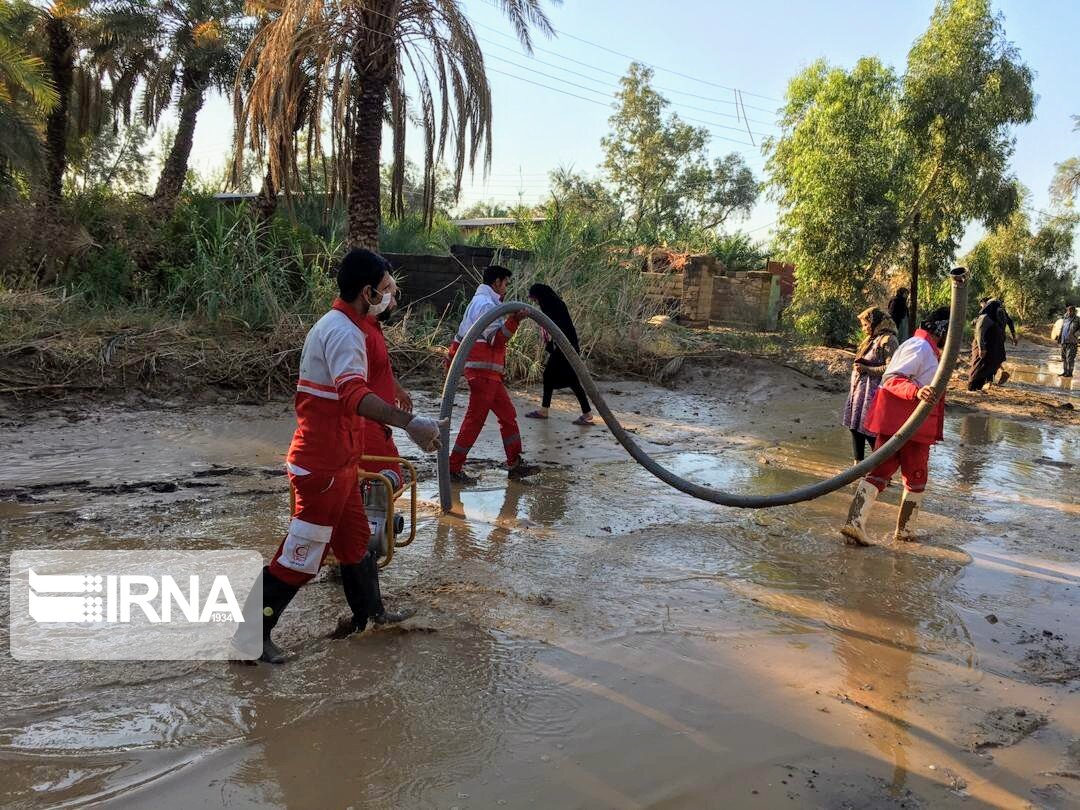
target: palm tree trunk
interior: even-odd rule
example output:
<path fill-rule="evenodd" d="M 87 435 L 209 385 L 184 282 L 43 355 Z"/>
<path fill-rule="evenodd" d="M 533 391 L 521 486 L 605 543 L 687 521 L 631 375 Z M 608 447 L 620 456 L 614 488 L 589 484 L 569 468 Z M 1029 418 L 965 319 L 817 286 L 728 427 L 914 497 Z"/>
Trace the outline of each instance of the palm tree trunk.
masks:
<path fill-rule="evenodd" d="M 265 222 L 270 220 L 275 213 L 278 201 L 278 192 L 274 182 L 272 172 L 268 164 L 263 183 L 262 188 L 256 201 L 255 206 L 257 217 L 260 222 Z"/>
<path fill-rule="evenodd" d="M 58 204 L 61 198 L 63 178 L 66 168 L 66 155 L 69 103 L 74 76 L 74 44 L 66 22 L 61 18 L 51 15 L 47 17 L 46 27 L 49 43 L 48 61 L 51 74 L 59 101 L 48 116 L 46 128 L 46 200 L 51 205 Z"/>
<path fill-rule="evenodd" d="M 388 85 L 386 80 L 362 78 L 356 106 L 356 118 L 347 206 L 348 210 L 348 239 L 350 246 L 378 250 L 378 238 L 381 215 L 380 210 L 380 166 L 384 107 Z"/>
<path fill-rule="evenodd" d="M 154 193 L 154 202 L 160 213 L 167 215 L 172 211 L 183 187 L 193 143 L 193 137 L 198 114 L 204 102 L 204 93 L 201 82 L 194 77 L 185 76 L 179 106 L 179 119 L 174 141 L 165 162 Z"/>

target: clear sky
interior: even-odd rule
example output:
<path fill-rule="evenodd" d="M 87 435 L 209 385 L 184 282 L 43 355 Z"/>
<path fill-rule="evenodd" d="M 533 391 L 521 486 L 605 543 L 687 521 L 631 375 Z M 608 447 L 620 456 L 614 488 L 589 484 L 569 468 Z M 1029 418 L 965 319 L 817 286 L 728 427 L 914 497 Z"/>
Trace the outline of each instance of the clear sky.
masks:
<path fill-rule="evenodd" d="M 789 78 L 820 56 L 839 66 L 850 66 L 862 55 L 875 55 L 902 71 L 909 45 L 927 27 L 934 0 L 719 0 L 668 0 L 667 4 L 637 0 L 566 0 L 562 6 L 549 6 L 549 14 L 559 36 L 538 42 L 533 60 L 523 54 L 503 16 L 486 0 L 463 0 L 487 58 L 494 105 L 493 163 L 486 180 L 479 171 L 463 192 L 462 206 L 478 201 L 535 202 L 545 197 L 547 172 L 564 165 L 594 174 L 601 159 L 600 138 L 606 133 L 612 93 L 632 58 L 655 67 L 654 85 L 668 97 L 672 109 L 696 125 L 706 121 L 713 134 L 709 152 L 716 156 L 739 150 L 756 171 L 761 171 L 760 134 L 775 134 L 775 115 Z M 1032 192 L 1032 207 L 1045 210 L 1054 163 L 1080 152 L 1080 133 L 1073 132 L 1071 115 L 1080 114 L 1080 69 L 1076 54 L 1076 36 L 1080 28 L 1080 0 L 996 0 L 995 9 L 1004 15 L 1006 33 L 1036 74 L 1036 121 L 1016 131 L 1015 173 Z M 231 119 L 227 102 L 212 98 L 203 110 L 196 133 L 192 164 L 202 172 L 220 166 L 231 145 Z M 764 199 L 740 226 L 758 238 L 767 238 L 777 211 Z M 740 89 L 756 147 L 736 113 L 734 88 Z M 970 229 L 965 247 L 978 235 Z"/>

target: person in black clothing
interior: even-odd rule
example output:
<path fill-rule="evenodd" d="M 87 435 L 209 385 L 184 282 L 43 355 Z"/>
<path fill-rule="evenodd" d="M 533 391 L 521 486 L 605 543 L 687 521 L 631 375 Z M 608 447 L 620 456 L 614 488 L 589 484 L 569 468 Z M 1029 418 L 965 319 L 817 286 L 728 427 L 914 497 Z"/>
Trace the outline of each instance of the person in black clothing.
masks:
<path fill-rule="evenodd" d="M 988 299 L 974 324 L 975 333 L 971 353 L 971 360 L 968 375 L 968 391 L 979 391 L 988 383 L 993 383 L 998 371 L 1006 360 L 1005 333 L 1002 326 L 1003 320 L 1000 313 L 1002 307 L 1001 302 L 996 299 Z M 1007 373 L 1003 373 L 999 385 L 1008 379 Z"/>
<path fill-rule="evenodd" d="M 909 291 L 905 288 L 898 288 L 894 297 L 889 300 L 887 307 L 889 316 L 893 321 L 897 329 L 898 342 L 902 343 L 912 336 L 909 320 L 909 311 L 907 297 Z"/>
<path fill-rule="evenodd" d="M 543 335 L 548 356 L 543 375 L 543 394 L 542 407 L 526 414 L 526 418 L 547 419 L 553 393 L 557 389 L 570 388 L 578 398 L 582 413 L 573 423 L 582 426 L 594 424 L 590 403 L 584 390 L 568 360 L 545 329 Z M 579 354 L 580 348 L 577 333 L 565 303 L 551 287 L 537 283 L 530 287 L 528 296 L 561 330 Z"/>

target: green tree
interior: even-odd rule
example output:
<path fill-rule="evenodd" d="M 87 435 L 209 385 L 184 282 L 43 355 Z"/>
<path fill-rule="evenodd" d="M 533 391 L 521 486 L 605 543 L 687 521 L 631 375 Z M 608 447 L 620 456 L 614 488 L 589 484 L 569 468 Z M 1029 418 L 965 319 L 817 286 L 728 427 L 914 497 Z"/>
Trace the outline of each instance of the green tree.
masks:
<path fill-rule="evenodd" d="M 1029 218 L 1021 211 L 1016 211 L 1010 218 L 981 240 L 963 260 L 978 277 L 983 290 L 1006 300 L 1010 311 L 1026 322 L 1040 322 L 1046 320 L 1069 299 L 1077 290 L 1076 267 L 1073 261 L 1073 233 L 1069 223 L 1054 219 L 1048 220 L 1033 231 Z"/>
<path fill-rule="evenodd" d="M 740 232 L 730 233 L 716 239 L 709 247 L 709 252 L 723 262 L 725 267 L 730 270 L 754 270 L 762 268 L 769 255 L 762 244 L 753 240 L 748 234 Z"/>
<path fill-rule="evenodd" d="M 902 202 L 901 233 L 908 241 L 911 264 L 910 303 L 912 321 L 917 321 L 920 246 L 926 245 L 932 265 L 940 268 L 954 254 L 968 221 L 977 220 L 990 228 L 1007 221 L 1017 205 L 1017 185 L 1008 167 L 1014 146 L 1013 127 L 1031 121 L 1034 114 L 1033 74 L 1005 35 L 1002 17 L 992 13 L 990 0 L 940 0 L 928 28 L 910 49 L 901 98 L 901 130 L 910 144 L 913 165 Z M 889 251 L 884 245 L 881 257 Z"/>
<path fill-rule="evenodd" d="M 480 160 L 485 167 L 490 165 L 492 106 L 483 55 L 471 25 L 457 0 L 258 0 L 265 19 L 245 55 L 236 90 L 246 96 L 236 107 L 236 129 L 239 140 L 264 155 L 268 144 L 274 183 L 287 191 L 284 179 L 298 162 L 292 133 L 298 107 L 308 102 L 306 130 L 311 143 L 322 144 L 325 125 L 332 150 L 329 162 L 334 191 L 347 199 L 348 243 L 377 249 L 381 216 L 381 161 L 383 124 L 388 118 L 393 135 L 392 210 L 403 211 L 405 137 L 409 120 L 419 121 L 424 138 L 423 207 L 429 224 L 435 205 L 436 168 L 444 157 L 450 157 L 455 195 L 459 193 L 464 170 Z M 496 4 L 510 20 L 525 50 L 531 50 L 531 30 L 553 33 L 540 0 L 501 0 Z"/>
<path fill-rule="evenodd" d="M 940 0 L 926 32 L 913 44 L 903 78 L 875 59 L 862 58 L 850 72 L 818 62 L 790 82 L 780 135 L 767 143 L 771 192 L 780 204 L 782 236 L 790 257 L 800 269 L 796 306 L 810 306 L 817 295 L 826 295 L 858 305 L 868 283 L 886 267 L 902 263 L 911 267 L 911 318 L 917 318 L 919 276 L 922 263 L 939 272 L 955 251 L 967 223 L 976 219 L 991 228 L 1007 219 L 1017 206 L 1015 184 L 1008 167 L 1013 148 L 1012 127 L 1031 120 L 1033 113 L 1032 74 L 1005 38 L 1001 18 L 992 14 L 987 0 Z"/>
<path fill-rule="evenodd" d="M 395 210 L 395 202 L 392 197 L 391 190 L 394 186 L 394 173 L 398 170 L 396 164 L 384 164 L 381 173 L 382 215 L 392 219 L 400 219 L 406 216 L 415 215 L 423 218 L 425 214 L 425 193 L 424 180 L 420 167 L 410 160 L 406 159 L 400 162 L 401 168 L 399 210 Z M 448 171 L 440 165 L 436 169 L 434 179 L 434 192 L 430 203 L 433 215 L 448 216 L 455 203 L 455 192 L 452 180 Z"/>
<path fill-rule="evenodd" d="M 609 119 L 611 132 L 601 140 L 605 155 L 602 166 L 618 201 L 628 213 L 636 239 L 653 244 L 691 228 L 716 228 L 736 212 L 748 212 L 758 197 L 758 184 L 740 156 L 734 153 L 710 163 L 705 150 L 710 135 L 707 129 L 692 126 L 682 121 L 676 113 L 666 113 L 669 101 L 651 87 L 652 69 L 638 63 L 632 63 L 616 96 L 617 111 Z"/>
<path fill-rule="evenodd" d="M 99 72 L 86 59 L 86 45 L 103 33 L 94 16 L 88 10 L 89 0 L 59 0 L 46 4 L 37 5 L 20 1 L 0 3 L 0 13 L 5 21 L 0 26 L 8 29 L 9 46 L 4 49 L 9 57 L 31 55 L 37 66 L 32 72 L 40 77 L 47 77 L 52 100 L 46 108 L 37 107 L 43 122 L 43 171 L 38 173 L 45 202 L 53 207 L 59 202 L 71 143 L 102 126 L 102 108 L 100 103 L 105 93 Z M 16 131 L 12 142 L 26 144 L 25 131 Z"/>
<path fill-rule="evenodd" d="M 899 81 L 894 71 L 875 58 L 863 58 L 849 71 L 828 66 L 822 59 L 790 81 L 781 120 L 782 136 L 767 142 L 770 193 L 780 207 L 780 238 L 787 258 L 798 266 L 797 308 L 830 297 L 854 303 L 863 298 L 873 256 L 884 245 L 898 244 L 902 184 L 899 179 L 909 174 L 910 157 L 898 125 Z"/>
<path fill-rule="evenodd" d="M 492 200 L 485 202 L 477 202 L 457 213 L 456 216 L 463 219 L 477 218 L 505 217 L 510 216 L 510 208 L 504 204 Z"/>
<path fill-rule="evenodd" d="M 126 126 L 105 127 L 102 131 L 88 134 L 72 153 L 67 178 L 71 190 L 84 192 L 95 187 L 141 191 L 147 186 L 151 159 L 148 149 L 149 134 L 140 121 L 134 121 Z"/>
<path fill-rule="evenodd" d="M 1051 199 L 1057 204 L 1071 208 L 1080 193 L 1080 157 L 1071 157 L 1055 165 L 1055 174 L 1051 186 Z M 1080 131 L 1080 116 L 1074 116 L 1074 131 Z"/>
<path fill-rule="evenodd" d="M 58 103 L 58 97 L 44 61 L 25 46 L 39 17 L 39 10 L 25 0 L 0 3 L 0 131 L 4 132 L 0 140 L 0 194 L 11 189 L 15 172 L 27 174 L 41 170 L 43 120 Z"/>
<path fill-rule="evenodd" d="M 560 168 L 550 173 L 551 195 L 554 205 L 560 209 L 573 209 L 596 220 L 607 223 L 608 229 L 616 234 L 623 230 L 624 222 L 624 211 L 617 198 L 608 187 L 598 180 L 590 179 L 581 174 L 566 168 Z"/>
<path fill-rule="evenodd" d="M 198 116 L 208 90 L 215 89 L 226 94 L 232 92 L 241 58 L 251 39 L 253 24 L 245 14 L 242 0 L 100 0 L 100 13 L 104 26 L 114 34 L 109 49 L 114 53 L 113 62 L 120 65 L 117 98 L 128 115 L 136 101 L 144 126 L 154 127 L 176 98 L 178 117 L 175 134 L 153 193 L 155 207 L 162 215 L 171 212 L 185 181 Z M 141 86 L 141 97 L 135 94 Z"/>

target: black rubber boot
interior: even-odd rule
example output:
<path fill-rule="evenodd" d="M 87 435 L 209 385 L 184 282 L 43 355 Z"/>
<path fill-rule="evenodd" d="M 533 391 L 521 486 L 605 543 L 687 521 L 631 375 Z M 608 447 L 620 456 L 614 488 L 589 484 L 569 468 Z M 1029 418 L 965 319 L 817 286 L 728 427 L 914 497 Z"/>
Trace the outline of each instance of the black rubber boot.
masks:
<path fill-rule="evenodd" d="M 286 661 L 288 655 L 271 640 L 271 633 L 284 610 L 298 592 L 299 588 L 287 584 L 270 573 L 268 567 L 263 568 L 263 617 L 262 622 L 263 650 L 259 660 L 273 664 L 280 664 Z"/>
<path fill-rule="evenodd" d="M 368 553 L 361 565 L 365 598 L 371 620 L 377 625 L 397 624 L 415 615 L 416 611 L 412 608 L 403 608 L 399 610 L 387 610 L 381 598 L 381 590 L 376 555 L 373 551 Z M 395 531 L 400 534 L 403 529 L 403 520 L 402 528 Z"/>
<path fill-rule="evenodd" d="M 373 615 L 374 604 L 378 597 L 377 570 L 373 555 L 369 553 L 360 563 L 340 564 L 341 577 L 346 600 L 352 612 L 352 616 L 341 621 L 331 638 L 343 638 L 366 629 L 368 621 Z M 373 590 L 370 569 L 375 569 Z"/>

